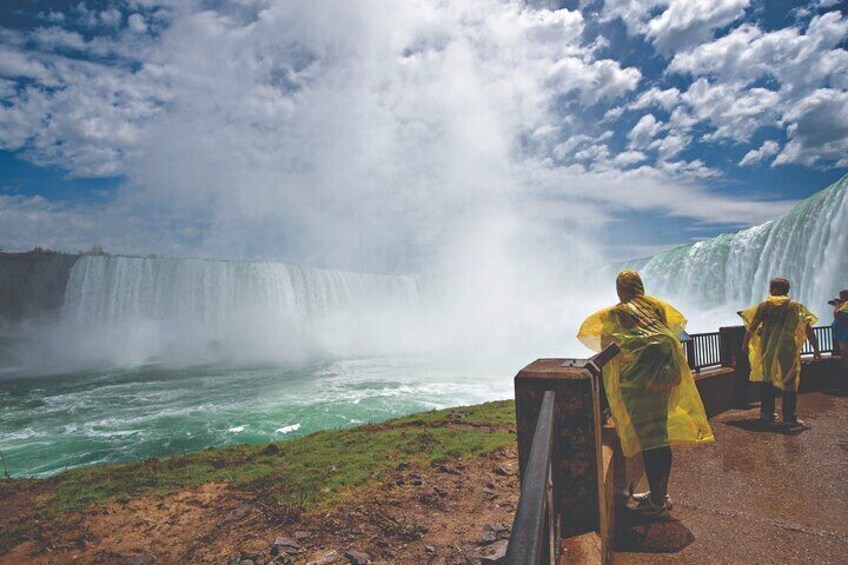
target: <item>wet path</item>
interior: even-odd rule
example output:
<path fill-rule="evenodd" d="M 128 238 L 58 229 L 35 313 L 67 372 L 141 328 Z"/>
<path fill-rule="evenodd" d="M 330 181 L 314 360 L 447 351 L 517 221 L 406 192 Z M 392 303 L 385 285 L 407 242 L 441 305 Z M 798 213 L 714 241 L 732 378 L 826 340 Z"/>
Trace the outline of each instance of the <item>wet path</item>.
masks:
<path fill-rule="evenodd" d="M 717 440 L 710 448 L 676 450 L 670 490 L 675 502 L 674 516 L 678 521 L 665 525 L 652 525 L 646 534 L 660 542 L 684 539 L 691 533 L 695 541 L 677 553 L 616 553 L 616 564 L 670 563 L 715 564 L 748 563 L 793 563 L 840 564 L 848 561 L 848 397 L 823 393 L 810 393 L 799 396 L 798 415 L 810 425 L 809 429 L 788 436 L 775 427 L 763 427 L 757 424 L 758 409 L 726 411 L 711 420 Z"/>

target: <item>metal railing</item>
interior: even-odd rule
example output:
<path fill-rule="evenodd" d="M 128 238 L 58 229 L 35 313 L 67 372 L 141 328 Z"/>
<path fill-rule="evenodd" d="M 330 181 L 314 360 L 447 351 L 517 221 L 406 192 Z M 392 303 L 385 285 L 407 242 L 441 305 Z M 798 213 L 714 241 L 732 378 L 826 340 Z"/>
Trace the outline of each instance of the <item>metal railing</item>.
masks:
<path fill-rule="evenodd" d="M 684 342 L 688 364 L 691 369 L 697 373 L 704 368 L 719 366 L 722 364 L 721 346 L 721 337 L 720 332 L 689 334 L 688 339 Z"/>
<path fill-rule="evenodd" d="M 702 369 L 715 367 L 723 365 L 724 359 L 722 350 L 724 346 L 720 332 L 688 334 L 684 340 L 684 347 L 689 366 L 695 373 L 699 373 Z M 832 330 L 830 326 L 819 326 L 812 329 L 818 339 L 821 353 L 835 353 Z M 808 340 L 802 347 L 802 355 L 813 355 L 813 349 Z"/>
<path fill-rule="evenodd" d="M 521 493 L 513 524 L 505 562 L 511 565 L 557 564 L 559 543 L 559 532 L 558 513 L 554 505 L 554 492 L 552 464 L 554 460 L 555 442 L 555 422 L 554 415 L 555 395 L 554 391 L 545 391 L 531 446 L 530 455 L 522 482 Z"/>
<path fill-rule="evenodd" d="M 821 353 L 835 353 L 832 327 L 828 326 L 819 326 L 812 328 L 819 342 L 819 348 Z M 802 355 L 813 355 L 813 348 L 809 341 L 806 341 L 802 348 Z"/>
<path fill-rule="evenodd" d="M 557 486 L 554 482 L 553 465 L 556 458 L 556 447 L 555 392 L 547 389 L 544 394 L 536 425 L 526 466 L 523 472 L 520 497 L 513 523 L 505 563 L 509 565 L 556 565 L 559 557 L 561 525 L 560 513 L 556 507 Z M 582 363 L 567 366 L 582 366 L 592 374 L 595 390 L 599 387 L 602 368 L 621 351 L 617 345 L 609 344 L 604 350 Z M 574 362 L 583 360 L 569 360 Z"/>

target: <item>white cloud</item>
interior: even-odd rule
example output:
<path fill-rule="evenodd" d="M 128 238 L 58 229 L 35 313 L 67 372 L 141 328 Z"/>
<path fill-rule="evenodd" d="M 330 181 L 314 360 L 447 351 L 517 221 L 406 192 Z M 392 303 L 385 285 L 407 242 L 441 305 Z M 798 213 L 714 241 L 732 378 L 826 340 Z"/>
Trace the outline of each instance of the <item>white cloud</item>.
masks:
<path fill-rule="evenodd" d="M 145 33 L 148 28 L 144 18 L 140 13 L 134 13 L 129 16 L 127 21 L 129 27 L 133 32 L 140 33 Z"/>
<path fill-rule="evenodd" d="M 747 166 L 756 165 L 762 162 L 763 160 L 775 155 L 780 151 L 780 144 L 772 140 L 766 140 L 760 148 L 752 150 L 745 154 L 738 164 L 741 166 Z"/>
<path fill-rule="evenodd" d="M 625 151 L 616 155 L 613 160 L 615 165 L 626 168 L 638 163 L 646 161 L 647 157 L 644 153 L 637 151 Z"/>
<path fill-rule="evenodd" d="M 712 42 L 701 45 L 691 51 L 677 54 L 669 65 L 669 71 L 700 76 L 711 76 L 722 82 L 738 82 L 746 85 L 762 77 L 773 77 L 789 92 L 813 88 L 825 81 L 835 82 L 848 88 L 848 52 L 837 46 L 848 36 L 848 20 L 836 11 L 812 18 L 804 34 L 800 28 L 792 27 L 765 33 L 752 24 L 741 25 L 727 35 Z"/>
<path fill-rule="evenodd" d="M 680 103 L 680 90 L 676 88 L 661 89 L 656 87 L 653 87 L 648 90 L 643 92 L 637 97 L 635 101 L 628 105 L 628 109 L 632 110 L 643 109 L 656 106 L 666 111 L 670 111 Z"/>
<path fill-rule="evenodd" d="M 649 148 L 657 150 L 661 160 L 666 161 L 676 156 L 686 149 L 691 141 L 691 136 L 681 133 L 671 133 L 663 138 L 655 140 L 649 144 Z"/>
<path fill-rule="evenodd" d="M 821 160 L 830 161 L 841 161 L 845 167 L 845 158 L 848 153 L 848 92 L 831 89 L 819 89 L 802 100 L 785 114 L 785 118 L 789 124 L 787 130 L 790 140 L 775 160 L 774 165 L 797 163 L 813 165 Z"/>
<path fill-rule="evenodd" d="M 749 4 L 749 0 L 671 0 L 667 9 L 657 17 L 648 21 L 645 31 L 660 53 L 671 54 L 711 38 L 714 30 L 732 23 L 742 17 Z"/>
<path fill-rule="evenodd" d="M 641 118 L 628 135 L 631 147 L 638 148 L 646 147 L 650 142 L 659 132 L 663 130 L 664 124 L 656 119 L 653 114 L 646 114 Z"/>
<path fill-rule="evenodd" d="M 630 34 L 647 36 L 659 52 L 667 55 L 688 48 L 712 37 L 714 30 L 723 27 L 740 19 L 749 5 L 750 0 L 606 0 L 604 4 L 603 19 L 608 20 L 619 18 L 624 22 Z"/>
<path fill-rule="evenodd" d="M 100 12 L 99 17 L 100 21 L 106 26 L 112 27 L 116 27 L 121 24 L 122 19 L 122 15 L 121 11 L 113 7 L 106 10 Z"/>
<path fill-rule="evenodd" d="M 681 217 L 695 217 L 700 221 L 720 225 L 750 225 L 767 221 L 787 211 L 794 205 L 795 201 L 753 201 L 749 199 L 717 195 L 708 189 L 722 174 L 698 160 L 682 161 L 662 163 L 658 167 L 642 166 L 625 170 L 614 167 L 603 167 L 595 169 L 540 167 L 533 177 L 540 193 L 547 195 L 557 195 L 563 199 L 594 202 L 607 212 L 624 210 L 635 211 L 655 211 Z"/>
<path fill-rule="evenodd" d="M 578 57 L 570 57 L 558 61 L 551 71 L 551 82 L 560 93 L 578 92 L 582 103 L 586 105 L 591 105 L 597 102 L 612 100 L 636 88 L 641 78 L 641 72 L 634 67 L 622 68 L 617 62 L 610 60 L 600 60 L 588 64 Z"/>
<path fill-rule="evenodd" d="M 713 84 L 702 78 L 694 82 L 682 96 L 682 100 L 687 104 L 687 112 L 673 113 L 671 123 L 684 129 L 701 122 L 707 122 L 716 129 L 704 138 L 708 141 L 722 140 L 747 141 L 758 128 L 767 125 L 776 125 L 781 112 L 781 98 L 778 92 L 763 88 L 745 88 L 741 83 L 717 83 Z"/>

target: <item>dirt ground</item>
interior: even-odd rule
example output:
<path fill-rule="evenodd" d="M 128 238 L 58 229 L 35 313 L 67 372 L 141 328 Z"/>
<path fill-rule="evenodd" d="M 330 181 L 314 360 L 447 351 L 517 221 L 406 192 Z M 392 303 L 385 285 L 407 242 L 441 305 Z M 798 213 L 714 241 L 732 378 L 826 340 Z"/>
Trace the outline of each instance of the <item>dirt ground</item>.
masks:
<path fill-rule="evenodd" d="M 398 465 L 391 479 L 367 490 L 351 493 L 346 503 L 322 512 L 302 516 L 294 523 L 282 526 L 269 523 L 261 509 L 250 502 L 254 498 L 218 482 L 164 497 L 137 496 L 111 503 L 92 512 L 73 515 L 55 524 L 31 513 L 39 493 L 12 496 L 3 503 L 7 521 L 25 521 L 27 529 L 22 541 L 0 558 L 1 564 L 110 564 L 243 563 L 249 558 L 253 563 L 342 564 L 356 561 L 344 554 L 353 550 L 367 554 L 374 563 L 445 564 L 476 563 L 505 544 L 518 500 L 517 455 L 514 447 L 459 464 L 437 465 L 424 470 Z M 279 536 L 287 539 L 273 551 L 272 546 Z"/>

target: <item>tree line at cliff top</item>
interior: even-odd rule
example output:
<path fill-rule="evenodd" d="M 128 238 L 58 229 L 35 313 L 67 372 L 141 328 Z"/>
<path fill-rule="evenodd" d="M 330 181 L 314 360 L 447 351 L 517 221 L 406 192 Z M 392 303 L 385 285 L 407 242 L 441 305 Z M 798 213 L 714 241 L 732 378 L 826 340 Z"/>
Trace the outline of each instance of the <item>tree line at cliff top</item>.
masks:
<path fill-rule="evenodd" d="M 65 251 L 61 251 L 39 246 L 37 246 L 30 250 L 22 252 L 6 251 L 0 246 L 0 256 L 44 256 L 65 255 L 88 256 L 97 256 L 110 257 L 114 255 L 107 251 L 100 245 L 94 245 L 88 250 L 82 251 L 82 250 L 72 253 Z M 158 254 L 152 253 L 144 256 L 138 255 L 124 255 L 122 256 L 133 257 L 158 258 Z"/>

